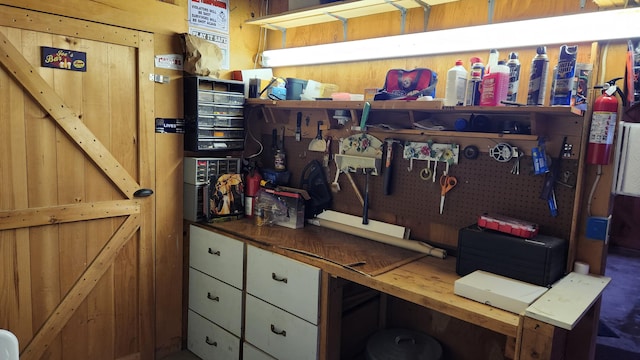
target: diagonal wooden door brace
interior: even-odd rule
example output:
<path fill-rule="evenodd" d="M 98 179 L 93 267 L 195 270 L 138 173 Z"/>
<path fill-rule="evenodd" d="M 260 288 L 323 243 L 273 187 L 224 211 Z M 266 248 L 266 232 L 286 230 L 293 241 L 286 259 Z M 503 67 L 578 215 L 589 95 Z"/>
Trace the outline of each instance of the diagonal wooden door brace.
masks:
<path fill-rule="evenodd" d="M 35 335 L 31 341 L 20 355 L 20 360 L 36 360 L 40 358 L 48 348 L 73 315 L 76 310 L 91 292 L 97 284 L 99 280 L 113 263 L 117 254 L 139 229 L 142 220 L 140 216 L 136 215 L 132 215 L 124 222 L 80 277 Z"/>
<path fill-rule="evenodd" d="M 75 142 L 85 153 L 118 188 L 122 193 L 130 199 L 134 198 L 134 192 L 140 189 L 140 185 L 136 181 L 93 134 L 73 111 L 67 106 L 63 100 L 47 82 L 36 72 L 34 68 L 1 31 L 0 33 L 0 62 L 7 70 L 31 95 L 50 115 L 57 123 Z"/>

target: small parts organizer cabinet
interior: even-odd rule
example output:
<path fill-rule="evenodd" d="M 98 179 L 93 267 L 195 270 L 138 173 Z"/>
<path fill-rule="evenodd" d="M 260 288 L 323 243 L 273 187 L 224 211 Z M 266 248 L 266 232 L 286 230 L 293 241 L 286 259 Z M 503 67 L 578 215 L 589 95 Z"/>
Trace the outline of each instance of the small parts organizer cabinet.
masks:
<path fill-rule="evenodd" d="M 320 269 L 250 245 L 246 246 L 246 283 L 243 283 L 244 253 L 245 243 L 191 224 L 190 229 L 189 305 L 188 318 L 188 349 L 202 359 L 241 359 L 253 360 L 264 359 L 301 360 L 318 358 L 319 325 Z"/>
<path fill-rule="evenodd" d="M 243 279 L 244 243 L 192 225 L 190 231 L 188 337 L 187 348 L 202 359 L 239 359 L 241 342 Z"/>
<path fill-rule="evenodd" d="M 186 126 L 185 143 L 185 149 L 192 151 L 230 150 L 242 149 L 244 145 L 244 82 L 238 81 L 217 79 L 206 77 L 191 76 L 184 78 L 184 114 Z"/>
<path fill-rule="evenodd" d="M 317 358 L 318 350 L 319 294 L 320 278 L 320 269 L 252 246 L 247 246 L 247 270 L 245 324 L 245 341 L 250 344 L 278 359 L 304 360 Z"/>

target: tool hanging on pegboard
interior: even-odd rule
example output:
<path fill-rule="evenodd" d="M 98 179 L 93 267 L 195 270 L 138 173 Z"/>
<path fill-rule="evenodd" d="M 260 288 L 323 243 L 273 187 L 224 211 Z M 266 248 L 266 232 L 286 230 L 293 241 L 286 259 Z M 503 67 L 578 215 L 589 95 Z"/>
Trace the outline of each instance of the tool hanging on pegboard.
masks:
<path fill-rule="evenodd" d="M 524 155 L 518 148 L 506 143 L 499 143 L 494 146 L 489 148 L 489 156 L 495 160 L 499 162 L 508 162 L 515 158 L 515 162 L 511 170 L 511 174 L 518 175 L 520 174 L 520 158 Z"/>
<path fill-rule="evenodd" d="M 427 161 L 427 165 L 420 173 L 420 177 L 424 180 L 431 180 L 435 183 L 438 162 L 445 162 L 447 171 L 450 165 L 458 163 L 459 151 L 459 145 L 455 144 L 450 144 L 427 142 L 416 142 L 408 141 L 405 142 L 403 155 L 404 159 L 409 160 L 410 164 L 408 171 L 412 171 L 413 167 L 413 159 Z M 434 163 L 432 170 L 430 165 L 433 160 Z"/>

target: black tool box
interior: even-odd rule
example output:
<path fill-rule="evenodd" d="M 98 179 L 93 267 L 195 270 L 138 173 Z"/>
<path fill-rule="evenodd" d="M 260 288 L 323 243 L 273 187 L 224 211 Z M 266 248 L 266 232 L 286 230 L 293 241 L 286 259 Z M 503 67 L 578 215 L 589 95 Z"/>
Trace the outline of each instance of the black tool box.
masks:
<path fill-rule="evenodd" d="M 530 240 L 487 229 L 483 229 L 474 224 L 459 230 L 458 247 L 458 254 L 456 260 L 456 274 L 463 276 L 477 270 L 481 270 L 542 286 L 549 286 L 564 276 L 566 267 L 568 245 L 566 240 L 539 234 Z"/>

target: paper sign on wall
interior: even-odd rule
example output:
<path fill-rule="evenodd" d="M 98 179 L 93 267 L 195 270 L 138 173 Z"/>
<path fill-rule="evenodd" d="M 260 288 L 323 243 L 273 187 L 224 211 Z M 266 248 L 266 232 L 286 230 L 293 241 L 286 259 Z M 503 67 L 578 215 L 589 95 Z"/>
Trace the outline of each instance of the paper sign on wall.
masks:
<path fill-rule="evenodd" d="M 165 54 L 161 55 L 155 55 L 155 67 L 160 68 L 176 70 L 183 70 L 184 64 L 184 59 L 183 55 L 177 54 Z"/>
<path fill-rule="evenodd" d="M 229 0 L 191 0 L 189 3 L 189 22 L 191 25 L 219 31 L 228 34 L 229 28 L 229 12 L 228 8 Z"/>

